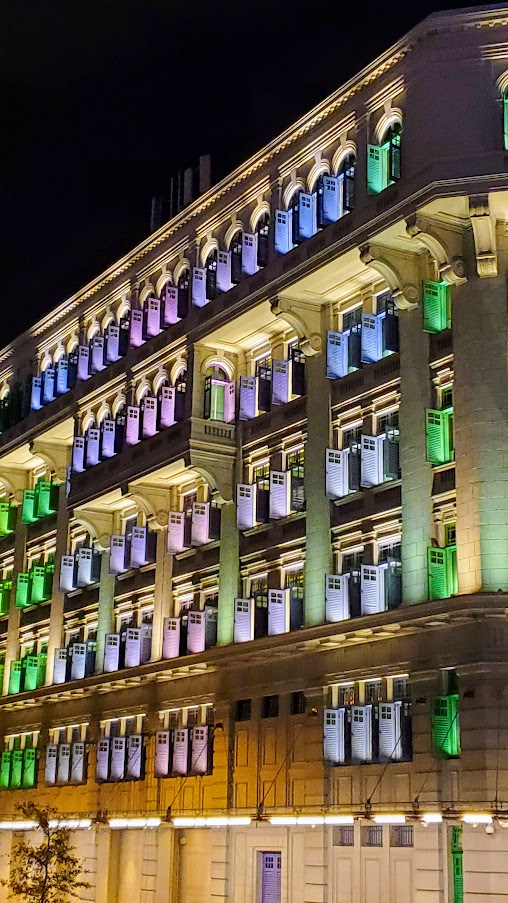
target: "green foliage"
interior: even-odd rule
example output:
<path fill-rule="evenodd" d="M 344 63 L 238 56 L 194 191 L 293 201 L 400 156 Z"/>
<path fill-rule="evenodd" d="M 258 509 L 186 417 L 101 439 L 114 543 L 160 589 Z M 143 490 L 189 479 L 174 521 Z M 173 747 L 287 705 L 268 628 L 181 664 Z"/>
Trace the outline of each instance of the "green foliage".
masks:
<path fill-rule="evenodd" d="M 10 860 L 10 878 L 2 883 L 8 887 L 10 892 L 9 896 L 18 898 L 27 903 L 66 903 L 72 897 L 81 899 L 81 891 L 90 887 L 89 883 L 79 879 L 84 873 L 80 860 L 75 856 L 68 829 L 50 826 L 50 822 L 58 818 L 56 810 L 39 807 L 33 803 L 27 803 L 17 807 L 19 814 L 26 820 L 35 822 L 38 826 L 40 835 L 35 843 L 31 841 L 21 841 L 14 846 Z"/>

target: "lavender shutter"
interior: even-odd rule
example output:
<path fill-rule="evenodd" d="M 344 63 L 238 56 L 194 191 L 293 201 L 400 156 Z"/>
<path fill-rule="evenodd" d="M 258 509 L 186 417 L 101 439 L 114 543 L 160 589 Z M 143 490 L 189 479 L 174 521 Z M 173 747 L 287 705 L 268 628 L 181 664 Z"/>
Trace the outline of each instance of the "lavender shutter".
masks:
<path fill-rule="evenodd" d="M 258 379 L 255 377 L 240 377 L 239 402 L 239 416 L 240 420 L 247 420 L 254 419 L 258 413 Z"/>
<path fill-rule="evenodd" d="M 131 734 L 127 739 L 127 766 L 126 770 L 127 776 L 132 779 L 140 779 L 142 772 L 143 744 L 143 736 L 140 734 Z"/>
<path fill-rule="evenodd" d="M 370 487 L 378 485 L 383 482 L 384 477 L 383 472 L 383 436 L 378 436 L 374 437 L 362 435 L 361 440 L 361 477 L 360 481 L 362 487 Z"/>
<path fill-rule="evenodd" d="M 69 783 L 70 773 L 70 769 L 71 751 L 70 744 L 66 743 L 59 744 L 58 753 L 57 779 L 58 783 L 63 784 Z"/>
<path fill-rule="evenodd" d="M 162 656 L 165 659 L 177 658 L 180 653 L 180 618 L 164 618 L 163 625 L 163 633 Z"/>
<path fill-rule="evenodd" d="M 177 287 L 173 286 L 168 283 L 162 289 L 161 299 L 162 303 L 162 322 L 165 327 L 172 325 L 178 322 L 178 291 Z"/>
<path fill-rule="evenodd" d="M 290 498 L 291 472 L 286 472 L 270 471 L 270 486 L 269 517 L 272 519 L 277 519 L 288 516 L 290 512 Z"/>
<path fill-rule="evenodd" d="M 101 451 L 101 455 L 102 459 L 108 459 L 112 457 L 116 454 L 115 447 L 116 425 L 115 420 L 110 419 L 102 420 L 101 427 L 102 434 Z"/>
<path fill-rule="evenodd" d="M 338 499 L 347 495 L 349 491 L 348 478 L 348 469 L 350 449 L 345 449 L 340 451 L 331 449 L 326 449 L 326 494 L 329 499 Z"/>
<path fill-rule="evenodd" d="M 239 530 L 246 530 L 250 529 L 256 525 L 256 506 L 257 484 L 237 484 L 237 526 Z"/>
<path fill-rule="evenodd" d="M 100 572 L 98 574 L 98 561 L 100 564 L 100 559 L 94 549 L 88 547 L 77 550 L 77 586 L 80 588 L 94 584 L 98 579 Z"/>
<path fill-rule="evenodd" d="M 258 237 L 257 233 L 245 233 L 244 231 L 242 238 L 242 272 L 247 275 L 252 275 L 257 272 L 258 268 L 257 258 L 258 246 Z"/>
<path fill-rule="evenodd" d="M 55 400 L 55 388 L 56 374 L 55 369 L 51 367 L 47 367 L 42 378 L 42 401 L 43 405 L 51 402 Z"/>
<path fill-rule="evenodd" d="M 193 305 L 200 308 L 205 306 L 208 302 L 206 296 L 206 270 L 203 268 L 193 267 L 192 272 L 192 301 Z"/>
<path fill-rule="evenodd" d="M 101 335 L 95 335 L 90 342 L 90 364 L 91 372 L 93 373 L 102 371 L 106 367 L 105 358 L 105 338 Z"/>
<path fill-rule="evenodd" d="M 272 363 L 272 404 L 286 404 L 291 398 L 291 362 L 284 360 L 274 360 Z"/>
<path fill-rule="evenodd" d="M 163 386 L 160 393 L 159 400 L 159 424 L 161 428 L 170 428 L 175 422 L 175 387 Z"/>
<path fill-rule="evenodd" d="M 280 254 L 285 254 L 293 248 L 292 233 L 292 210 L 284 211 L 280 210 L 276 210 L 275 215 L 275 234 L 274 239 L 275 247 L 275 251 Z"/>
<path fill-rule="evenodd" d="M 183 552 L 185 548 L 185 540 L 184 536 L 185 530 L 185 516 L 183 512 L 170 512 L 168 514 L 168 543 L 167 547 L 169 552 L 176 554 Z"/>
<path fill-rule="evenodd" d="M 67 593 L 72 591 L 77 588 L 76 577 L 76 564 L 74 556 L 65 555 L 61 557 L 60 566 L 60 590 Z"/>
<path fill-rule="evenodd" d="M 226 383 L 224 387 L 224 422 L 229 423 L 234 422 L 236 413 L 236 389 L 235 382 L 231 381 Z"/>
<path fill-rule="evenodd" d="M 55 391 L 58 396 L 66 393 L 70 389 L 69 380 L 69 363 L 67 359 L 61 357 L 56 366 Z"/>
<path fill-rule="evenodd" d="M 31 391 L 30 406 L 31 410 L 40 410 L 42 406 L 42 379 L 41 375 L 36 377 L 32 377 Z"/>
<path fill-rule="evenodd" d="M 77 376 L 79 380 L 87 380 L 91 377 L 90 368 L 90 350 L 88 345 L 82 345 L 80 344 L 78 348 Z"/>
<path fill-rule="evenodd" d="M 110 738 L 103 738 L 98 741 L 97 747 L 96 766 L 96 781 L 99 783 L 108 781 L 109 777 Z"/>
<path fill-rule="evenodd" d="M 110 551 L 109 570 L 110 574 L 115 575 L 125 573 L 128 569 L 126 558 L 126 552 L 127 544 L 125 535 L 112 535 L 110 543 Z"/>
<path fill-rule="evenodd" d="M 254 605 L 252 599 L 247 599 L 235 598 L 234 617 L 234 643 L 250 641 L 254 639 Z"/>
<path fill-rule="evenodd" d="M 97 465 L 100 459 L 100 429 L 91 426 L 86 433 L 86 443 L 85 464 L 87 468 Z"/>
<path fill-rule="evenodd" d="M 156 337 L 161 331 L 161 303 L 159 299 L 154 297 L 149 297 L 145 302 L 145 325 L 147 337 Z"/>
<path fill-rule="evenodd" d="M 105 639 L 104 662 L 104 672 L 109 673 L 117 671 L 119 667 L 120 643 L 120 634 L 106 634 Z"/>
<path fill-rule="evenodd" d="M 192 729 L 191 750 L 191 765 L 190 769 L 193 774 L 203 775 L 207 773 L 208 769 L 208 726 L 196 726 Z"/>
<path fill-rule="evenodd" d="M 261 893 L 261 903 L 281 903 L 281 854 L 277 852 L 262 853 L 262 870 Z"/>
<path fill-rule="evenodd" d="M 179 728 L 175 730 L 173 747 L 172 766 L 172 773 L 176 775 L 186 775 L 188 771 L 189 735 L 188 728 Z"/>
<path fill-rule="evenodd" d="M 72 473 L 82 473 L 85 469 L 85 437 L 75 437 L 73 443 L 72 466 Z"/>
<path fill-rule="evenodd" d="M 140 442 L 140 410 L 138 406 L 132 405 L 128 405 L 126 411 L 125 442 L 129 445 L 134 445 Z"/>
<path fill-rule="evenodd" d="M 268 590 L 268 636 L 278 635 L 289 632 L 290 628 L 290 591 L 286 589 L 284 590 Z"/>
<path fill-rule="evenodd" d="M 125 779 L 126 756 L 126 737 L 113 737 L 111 743 L 111 752 L 110 775 L 110 779 L 113 781 L 121 781 Z"/>
<path fill-rule="evenodd" d="M 349 574 L 341 575 L 325 575 L 325 610 L 327 622 L 332 623 L 338 622 L 350 618 L 349 603 Z"/>
<path fill-rule="evenodd" d="M 338 178 L 330 176 L 323 176 L 323 225 L 336 222 L 341 217 L 341 189 Z"/>
<path fill-rule="evenodd" d="M 85 743 L 81 741 L 77 741 L 71 744 L 71 770 L 69 783 L 74 784 L 79 784 L 83 782 L 85 778 Z"/>
<path fill-rule="evenodd" d="M 113 363 L 120 359 L 120 327 L 111 323 L 106 329 L 106 345 L 105 358 L 108 363 Z"/>
<path fill-rule="evenodd" d="M 56 743 L 52 743 L 47 745 L 46 751 L 45 774 L 45 783 L 48 785 L 54 785 L 56 782 L 57 758 L 58 752 L 58 747 Z"/>
<path fill-rule="evenodd" d="M 203 545 L 209 542 L 209 503 L 202 503 L 194 502 L 192 510 L 191 542 L 193 546 L 198 546 Z"/>
<path fill-rule="evenodd" d="M 144 664 L 150 661 L 152 648 L 152 631 L 153 633 L 152 623 L 142 623 L 140 628 L 141 634 L 141 664 Z"/>
<path fill-rule="evenodd" d="M 157 731 L 155 739 L 155 766 L 154 773 L 156 778 L 163 778 L 169 776 L 169 761 L 171 749 L 170 736 L 170 731 L 166 730 L 162 731 Z"/>
<path fill-rule="evenodd" d="M 53 685 L 59 685 L 65 683 L 67 670 L 67 648 L 56 648 L 54 656 L 53 679 Z"/>
<path fill-rule="evenodd" d="M 205 648 L 205 611 L 189 611 L 188 616 L 187 641 L 187 653 L 194 654 L 203 652 Z"/>
<path fill-rule="evenodd" d="M 301 239 L 307 239 L 312 237 L 317 231 L 316 216 L 316 196 L 313 194 L 308 194 L 301 192 L 298 197 L 299 211 L 299 233 Z"/>
<path fill-rule="evenodd" d="M 133 347 L 139 347 L 144 343 L 143 334 L 143 311 L 140 309 L 133 309 L 130 316 L 129 339 L 129 344 Z"/>
<path fill-rule="evenodd" d="M 374 315 L 362 314 L 361 344 L 361 360 L 366 363 L 375 362 L 379 361 L 383 355 L 382 315 L 372 316 Z"/>
<path fill-rule="evenodd" d="M 361 615 L 375 614 L 385 610 L 384 577 L 384 569 L 382 565 L 361 565 Z"/>
<path fill-rule="evenodd" d="M 86 643 L 80 643 L 76 642 L 72 644 L 71 651 L 71 663 L 70 680 L 78 680 L 83 679 L 86 675 Z"/>
<path fill-rule="evenodd" d="M 148 528 L 136 526 L 132 530 L 130 557 L 130 568 L 140 568 L 148 563 Z"/>
<path fill-rule="evenodd" d="M 232 287 L 231 274 L 231 251 L 218 251 L 217 258 L 217 287 L 220 292 L 227 292 Z"/>
<path fill-rule="evenodd" d="M 141 662 L 141 632 L 139 628 L 127 628 L 125 643 L 125 667 L 137 667 Z"/>
<path fill-rule="evenodd" d="M 332 379 L 342 378 L 347 375 L 349 371 L 348 354 L 348 343 L 349 337 L 348 333 L 327 332 L 327 378 Z"/>
<path fill-rule="evenodd" d="M 149 438 L 153 436 L 157 433 L 157 398 L 148 395 L 144 397 L 142 404 L 143 409 L 142 422 L 142 438 Z"/>

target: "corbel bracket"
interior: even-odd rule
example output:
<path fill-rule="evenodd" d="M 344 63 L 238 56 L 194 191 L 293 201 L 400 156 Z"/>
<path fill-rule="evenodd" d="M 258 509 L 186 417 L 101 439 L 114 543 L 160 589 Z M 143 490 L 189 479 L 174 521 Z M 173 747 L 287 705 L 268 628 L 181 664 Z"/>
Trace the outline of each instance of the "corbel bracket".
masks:
<path fill-rule="evenodd" d="M 423 247 L 429 251 L 436 264 L 441 280 L 450 285 L 460 285 L 466 281 L 463 242 L 463 232 L 446 226 L 438 221 L 415 213 L 406 219 L 406 231 L 408 235 Z"/>
<path fill-rule="evenodd" d="M 28 481 L 29 471 L 5 467 L 2 467 L 1 479 L 0 481 L 5 487 L 8 493 L 13 496 L 14 500 L 18 503 L 22 503 L 24 490 L 28 487 Z"/>
<path fill-rule="evenodd" d="M 65 481 L 67 476 L 67 468 L 70 462 L 70 445 L 66 443 L 47 442 L 42 439 L 35 439 L 30 444 L 30 450 L 33 455 L 41 458 L 45 463 L 57 476 L 60 481 Z"/>
<path fill-rule="evenodd" d="M 73 516 L 90 534 L 98 543 L 100 550 L 108 550 L 110 547 L 111 536 L 114 532 L 114 521 L 113 512 L 108 512 L 92 508 L 84 505 L 83 507 L 74 509 Z"/>
<path fill-rule="evenodd" d="M 398 309 L 409 310 L 418 306 L 419 294 L 418 260 L 417 255 L 404 253 L 368 242 L 360 248 L 360 259 L 365 265 L 370 267 L 382 276 L 387 283 L 392 293 L 394 301 Z"/>
<path fill-rule="evenodd" d="M 321 305 L 314 304 L 284 297 L 279 297 L 271 301 L 271 310 L 274 315 L 286 321 L 296 332 L 299 340 L 300 347 L 306 356 L 314 356 L 323 352 L 323 341 L 321 325 Z"/>
<path fill-rule="evenodd" d="M 132 500 L 144 513 L 150 527 L 155 530 L 164 528 L 168 523 L 168 513 L 170 505 L 170 490 L 167 488 L 129 484 L 128 491 L 129 496 Z"/>
<path fill-rule="evenodd" d="M 489 205 L 489 200 L 487 195 L 469 197 L 469 210 L 474 240 L 477 271 L 480 278 L 498 276 L 497 246 L 496 245 L 495 224 L 490 214 Z"/>

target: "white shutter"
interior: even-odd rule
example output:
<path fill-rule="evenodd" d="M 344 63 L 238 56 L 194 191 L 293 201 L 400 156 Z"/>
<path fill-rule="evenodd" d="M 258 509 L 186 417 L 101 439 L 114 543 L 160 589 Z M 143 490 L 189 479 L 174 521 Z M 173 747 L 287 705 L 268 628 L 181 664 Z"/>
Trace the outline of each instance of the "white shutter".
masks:
<path fill-rule="evenodd" d="M 216 272 L 217 276 L 217 287 L 220 292 L 227 292 L 232 287 L 231 276 L 231 251 L 218 251 L 217 256 L 217 268 Z"/>
<path fill-rule="evenodd" d="M 257 233 L 249 233 L 243 232 L 242 239 L 242 271 L 247 275 L 252 275 L 258 271 L 257 257 L 258 239 Z"/>
<path fill-rule="evenodd" d="M 402 756 L 401 713 L 401 700 L 389 703 L 380 703 L 378 707 L 378 730 L 379 758 L 386 760 L 400 760 Z"/>
<path fill-rule="evenodd" d="M 60 581 L 59 583 L 61 592 L 70 592 L 76 589 L 75 568 L 75 560 L 73 555 L 65 555 L 61 557 L 60 566 Z"/>
<path fill-rule="evenodd" d="M 145 396 L 143 400 L 142 434 L 142 438 L 149 438 L 153 436 L 157 433 L 157 399 L 152 396 Z"/>
<path fill-rule="evenodd" d="M 78 643 L 76 642 L 72 644 L 71 651 L 71 680 L 79 680 L 84 678 L 86 674 L 86 643 Z"/>
<path fill-rule="evenodd" d="M 256 510 L 257 484 L 237 484 L 237 526 L 239 530 L 247 530 L 256 526 Z"/>
<path fill-rule="evenodd" d="M 80 548 L 77 553 L 77 584 L 80 588 L 91 585 L 95 582 L 94 575 L 94 552 L 92 548 Z"/>
<path fill-rule="evenodd" d="M 142 623 L 140 628 L 141 636 L 141 664 L 144 664 L 150 661 L 152 646 L 152 637 L 153 629 L 151 623 Z"/>
<path fill-rule="evenodd" d="M 83 782 L 85 777 L 85 743 L 81 741 L 75 741 L 71 747 L 71 766 L 70 783 L 78 784 Z"/>
<path fill-rule="evenodd" d="M 205 650 L 205 628 L 206 624 L 204 611 L 188 611 L 187 643 L 187 652 L 191 654 L 199 653 Z"/>
<path fill-rule="evenodd" d="M 88 380 L 90 377 L 89 361 L 90 355 L 90 351 L 88 345 L 79 345 L 78 350 L 77 375 L 78 379 L 83 380 Z"/>
<path fill-rule="evenodd" d="M 384 574 L 385 568 L 381 565 L 361 565 L 361 614 L 366 615 L 378 613 L 385 610 L 384 585 Z"/>
<path fill-rule="evenodd" d="M 326 621 L 330 623 L 338 622 L 350 618 L 349 601 L 349 574 L 343 575 L 325 575 L 325 601 Z"/>
<path fill-rule="evenodd" d="M 69 783 L 70 773 L 71 747 L 69 743 L 60 743 L 58 749 L 58 755 L 57 778 L 58 783 L 66 784 Z"/>
<path fill-rule="evenodd" d="M 369 436 L 361 435 L 361 487 L 370 487 L 378 485 L 383 482 L 383 436 Z"/>
<path fill-rule="evenodd" d="M 48 785 L 54 785 L 56 781 L 58 746 L 55 742 L 47 745 L 46 751 L 45 774 L 45 783 Z"/>
<path fill-rule="evenodd" d="M 154 773 L 156 778 L 163 778 L 169 776 L 169 756 L 171 747 L 170 740 L 170 731 L 167 730 L 163 731 L 157 731 L 155 739 L 155 764 Z"/>
<path fill-rule="evenodd" d="M 143 343 L 143 311 L 139 309 L 131 310 L 130 321 L 129 344 L 134 347 L 140 347 Z"/>
<path fill-rule="evenodd" d="M 91 427 L 87 430 L 86 437 L 86 454 L 85 459 L 86 467 L 94 466 L 98 464 L 100 459 L 100 429 Z"/>
<path fill-rule="evenodd" d="M 161 328 L 160 300 L 158 298 L 150 297 L 145 301 L 146 307 L 146 332 L 147 336 L 152 337 L 159 335 Z"/>
<path fill-rule="evenodd" d="M 346 332 L 342 333 L 329 331 L 327 334 L 327 377 L 331 379 L 341 378 L 347 375 L 349 370 L 348 355 L 348 344 L 349 334 Z"/>
<path fill-rule="evenodd" d="M 172 762 L 172 773 L 176 775 L 186 775 L 188 771 L 188 759 L 189 737 L 189 732 L 187 728 L 179 728 L 175 730 L 174 738 Z"/>
<path fill-rule="evenodd" d="M 126 745 L 126 737 L 115 737 L 111 739 L 111 752 L 110 779 L 113 781 L 122 781 L 125 777 Z"/>
<path fill-rule="evenodd" d="M 55 378 L 56 374 L 55 369 L 48 366 L 44 372 L 42 384 L 42 403 L 45 404 L 52 402 L 55 398 Z"/>
<path fill-rule="evenodd" d="M 127 775 L 129 778 L 138 779 L 141 777 L 142 767 L 143 738 L 141 734 L 130 734 L 127 739 Z"/>
<path fill-rule="evenodd" d="M 184 540 L 185 514 L 182 512 L 170 512 L 168 514 L 168 545 L 167 547 L 169 552 L 175 554 L 181 553 L 185 549 Z"/>
<path fill-rule="evenodd" d="M 53 679 L 53 685 L 62 684 L 66 682 L 67 659 L 67 649 L 63 648 L 56 648 L 54 656 Z"/>
<path fill-rule="evenodd" d="M 31 398 L 31 402 L 30 404 L 31 410 L 40 410 L 42 406 L 42 377 L 32 377 Z"/>
<path fill-rule="evenodd" d="M 160 410 L 159 414 L 160 426 L 163 428 L 168 428 L 175 423 L 175 388 L 170 386 L 163 386 L 161 390 L 160 399 Z"/>
<path fill-rule="evenodd" d="M 120 638 L 119 634 L 106 634 L 105 637 L 104 664 L 104 672 L 110 673 L 118 670 L 119 665 Z"/>
<path fill-rule="evenodd" d="M 331 449 L 326 449 L 326 497 L 333 499 L 338 499 L 347 495 L 349 491 L 348 481 L 349 469 L 349 459 L 350 449 L 345 449 L 340 451 Z"/>
<path fill-rule="evenodd" d="M 366 363 L 379 361 L 383 357 L 382 334 L 382 315 L 376 315 L 362 314 L 361 344 L 361 360 Z"/>
<path fill-rule="evenodd" d="M 236 388 L 234 380 L 224 384 L 224 420 L 226 423 L 230 423 L 234 422 L 236 413 Z"/>
<path fill-rule="evenodd" d="M 254 639 L 254 603 L 252 599 L 235 598 L 234 619 L 234 643 L 250 641 Z"/>
<path fill-rule="evenodd" d="M 140 411 L 139 407 L 134 405 L 128 405 L 126 412 L 125 441 L 127 445 L 134 445 L 139 443 Z"/>
<path fill-rule="evenodd" d="M 109 459 L 115 455 L 115 447 L 116 425 L 114 420 L 107 419 L 102 422 L 102 440 L 101 457 L 104 459 Z"/>
<path fill-rule="evenodd" d="M 126 631 L 125 648 L 125 667 L 137 667 L 141 661 L 141 632 L 139 628 L 134 628 L 128 627 Z"/>
<path fill-rule="evenodd" d="M 147 552 L 147 548 L 148 542 L 147 538 L 148 528 L 144 527 L 134 526 L 132 532 L 130 554 L 130 568 L 140 568 L 148 563 Z"/>
<path fill-rule="evenodd" d="M 197 726 L 192 729 L 191 756 L 191 767 L 190 769 L 193 774 L 206 774 L 208 769 L 208 726 Z"/>
<path fill-rule="evenodd" d="M 286 404 L 291 398 L 291 361 L 281 360 L 274 360 L 272 363 L 272 404 Z"/>
<path fill-rule="evenodd" d="M 205 306 L 207 304 L 206 291 L 206 271 L 204 268 L 192 267 L 192 301 L 193 305 L 200 308 Z"/>
<path fill-rule="evenodd" d="M 91 343 L 90 361 L 92 372 L 99 372 L 106 368 L 106 364 L 104 359 L 105 357 L 105 340 L 103 335 L 97 335 L 92 338 Z"/>
<path fill-rule="evenodd" d="M 334 223 L 342 216 L 342 184 L 337 177 L 323 176 L 323 219 L 324 223 Z"/>
<path fill-rule="evenodd" d="M 291 476 L 290 472 L 270 471 L 270 487 L 269 510 L 269 518 L 276 519 L 286 517 L 290 512 L 290 480 Z"/>
<path fill-rule="evenodd" d="M 258 414 L 258 379 L 255 377 L 240 377 L 239 402 L 239 416 L 240 420 L 247 420 L 254 419 Z"/>
<path fill-rule="evenodd" d="M 268 590 L 268 636 L 278 635 L 289 632 L 290 628 L 290 592 L 288 588 L 283 590 Z"/>
<path fill-rule="evenodd" d="M 164 618 L 163 623 L 163 634 L 162 655 L 163 659 L 170 659 L 178 657 L 180 653 L 180 618 Z"/>
<path fill-rule="evenodd" d="M 352 706 L 351 713 L 351 754 L 353 761 L 360 762 L 367 762 L 372 760 L 372 706 Z"/>
<path fill-rule="evenodd" d="M 109 566 L 110 574 L 114 575 L 121 574 L 127 571 L 128 569 L 126 565 L 126 539 L 124 535 L 112 535 L 110 543 L 110 557 Z"/>
<path fill-rule="evenodd" d="M 293 248 L 292 235 L 292 210 L 287 211 L 276 210 L 275 215 L 275 231 L 274 235 L 275 251 L 280 254 L 285 254 Z"/>
<path fill-rule="evenodd" d="M 72 466 L 72 473 L 82 473 L 85 469 L 85 437 L 75 437 L 73 443 Z"/>
<path fill-rule="evenodd" d="M 301 192 L 299 195 L 299 231 L 301 239 L 307 239 L 312 237 L 317 231 L 316 218 L 316 198 L 315 194 L 308 194 Z"/>
<path fill-rule="evenodd" d="M 169 326 L 178 322 L 178 316 L 177 312 L 178 308 L 178 291 L 177 287 L 171 286 L 167 282 L 162 291 L 163 317 L 163 322 L 164 326 Z"/>
<path fill-rule="evenodd" d="M 103 738 L 98 741 L 97 747 L 96 766 L 96 782 L 102 782 L 107 781 L 109 777 L 109 762 L 110 742 L 109 738 Z"/>
<path fill-rule="evenodd" d="M 345 711 L 342 707 L 341 709 L 324 709 L 324 758 L 326 762 L 330 762 L 334 764 L 340 764 L 345 762 Z"/>
<path fill-rule="evenodd" d="M 55 386 L 57 395 L 65 394 L 69 389 L 69 363 L 67 359 L 61 358 L 58 362 L 56 368 L 56 381 Z"/>
<path fill-rule="evenodd" d="M 198 546 L 203 545 L 209 542 L 209 503 L 204 503 L 194 502 L 192 510 L 191 540 L 192 546 Z"/>
<path fill-rule="evenodd" d="M 280 852 L 272 852 L 270 853 L 262 853 L 262 874 L 261 903 L 281 903 L 281 856 Z"/>
<path fill-rule="evenodd" d="M 116 362 L 120 357 L 120 327 L 112 324 L 107 327 L 106 355 L 106 359 L 108 363 Z"/>

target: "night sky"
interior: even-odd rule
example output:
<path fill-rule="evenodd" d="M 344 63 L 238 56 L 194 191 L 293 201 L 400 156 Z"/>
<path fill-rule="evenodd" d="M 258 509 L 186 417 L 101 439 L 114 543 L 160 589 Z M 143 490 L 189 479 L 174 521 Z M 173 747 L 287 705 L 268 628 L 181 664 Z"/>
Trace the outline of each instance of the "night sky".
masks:
<path fill-rule="evenodd" d="M 151 196 L 167 194 L 171 174 L 195 162 L 200 154 L 211 153 L 214 183 L 344 82 L 429 13 L 440 8 L 439 3 L 407 3 L 400 11 L 394 3 L 268 0 L 223 0 L 176 3 L 171 0 L 16 0 L 1 5 L 0 95 L 2 114 L 2 160 L 0 179 L 1 242 L 3 253 L 1 303 L 9 318 L 4 318 L 0 347 L 80 287 L 149 233 Z"/>

